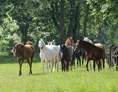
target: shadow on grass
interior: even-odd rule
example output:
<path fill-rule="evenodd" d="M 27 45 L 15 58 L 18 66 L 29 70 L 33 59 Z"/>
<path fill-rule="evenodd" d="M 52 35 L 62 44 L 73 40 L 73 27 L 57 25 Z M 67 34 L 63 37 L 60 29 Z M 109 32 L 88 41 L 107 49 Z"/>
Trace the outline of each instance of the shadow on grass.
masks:
<path fill-rule="evenodd" d="M 44 75 L 49 74 L 47 73 L 36 73 L 31 75 L 34 75 L 32 76 Z"/>

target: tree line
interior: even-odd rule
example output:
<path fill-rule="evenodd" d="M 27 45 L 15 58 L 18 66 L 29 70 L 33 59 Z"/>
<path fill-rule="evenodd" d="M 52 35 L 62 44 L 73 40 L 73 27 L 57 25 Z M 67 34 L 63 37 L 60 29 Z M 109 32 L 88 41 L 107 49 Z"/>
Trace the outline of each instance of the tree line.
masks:
<path fill-rule="evenodd" d="M 22 42 L 24 43 L 28 40 L 32 40 L 36 45 L 41 37 L 45 39 L 45 41 L 49 41 L 53 39 L 55 39 L 57 44 L 63 44 L 67 37 L 72 36 L 75 42 L 79 39 L 83 39 L 84 36 L 88 36 L 94 43 L 99 42 L 106 46 L 107 47 L 111 44 L 118 44 L 117 37 L 118 39 L 118 27 L 117 17 L 118 15 L 117 0 L 66 0 L 1 0 L 0 5 L 0 49 L 10 49 L 14 44 L 18 42 Z"/>

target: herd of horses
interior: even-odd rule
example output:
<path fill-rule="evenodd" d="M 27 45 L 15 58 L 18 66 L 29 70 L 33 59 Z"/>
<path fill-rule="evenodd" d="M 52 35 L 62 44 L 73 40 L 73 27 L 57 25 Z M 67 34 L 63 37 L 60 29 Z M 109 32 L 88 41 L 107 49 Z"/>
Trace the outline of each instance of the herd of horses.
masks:
<path fill-rule="evenodd" d="M 75 66 L 75 60 L 77 57 L 77 67 L 78 67 L 80 63 L 80 66 L 83 65 L 84 60 L 86 60 L 86 67 L 87 71 L 89 71 L 88 67 L 89 61 L 91 66 L 91 59 L 93 62 L 93 66 L 94 72 L 96 68 L 96 64 L 98 67 L 98 71 L 102 70 L 102 68 L 105 68 L 105 50 L 102 44 L 98 43 L 99 44 L 93 44 L 93 42 L 89 39 L 87 37 L 82 40 L 79 40 L 75 43 L 72 37 L 68 37 L 64 44 L 58 45 L 57 46 L 55 40 L 52 41 L 48 43 L 48 45 L 47 46 L 43 40 L 44 39 L 40 39 L 38 45 L 40 49 L 40 53 L 39 54 L 42 64 L 42 73 L 44 73 L 44 62 L 46 62 L 46 68 L 48 73 L 49 65 L 49 60 L 51 63 L 51 72 L 53 72 L 56 68 L 58 73 L 59 65 L 59 61 L 61 61 L 61 66 L 62 72 L 65 71 L 69 71 L 70 68 L 72 71 L 72 66 Z M 27 41 L 25 45 L 21 43 L 18 43 L 13 47 L 12 52 L 15 58 L 16 57 L 18 59 L 19 67 L 19 75 L 22 75 L 22 65 L 25 59 L 28 63 L 30 68 L 29 73 L 29 75 L 32 74 L 32 62 L 34 57 L 35 51 L 34 45 L 31 41 Z"/>

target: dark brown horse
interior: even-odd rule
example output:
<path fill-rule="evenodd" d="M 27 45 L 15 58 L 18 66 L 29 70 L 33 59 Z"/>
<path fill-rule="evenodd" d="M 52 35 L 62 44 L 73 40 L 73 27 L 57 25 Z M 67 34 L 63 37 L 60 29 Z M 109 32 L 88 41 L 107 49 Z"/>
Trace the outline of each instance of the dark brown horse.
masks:
<path fill-rule="evenodd" d="M 61 58 L 62 72 L 65 71 L 69 71 L 69 65 L 72 71 L 72 59 L 73 51 L 72 47 L 68 46 L 67 46 L 63 44 L 64 45 L 60 45 Z"/>
<path fill-rule="evenodd" d="M 86 65 L 87 71 L 89 71 L 88 66 L 89 61 L 92 60 L 93 60 L 93 66 L 95 72 L 95 64 L 96 62 L 98 66 L 98 70 L 102 69 L 101 68 L 101 64 L 100 61 L 102 58 L 103 68 L 105 67 L 105 51 L 103 46 L 101 45 L 94 45 L 88 42 L 81 40 L 77 42 L 76 45 L 76 50 L 80 50 L 78 49 L 83 48 L 86 50 L 86 61 L 87 61 Z"/>
<path fill-rule="evenodd" d="M 34 44 L 30 41 L 29 41 L 25 44 L 27 45 L 21 44 L 23 43 L 18 43 L 13 47 L 12 51 L 14 55 L 14 57 L 18 59 L 19 67 L 20 68 L 19 72 L 19 76 L 22 75 L 22 69 L 21 71 L 22 66 L 22 62 L 23 64 L 24 60 L 28 60 L 27 61 L 30 67 L 29 74 L 29 75 L 32 74 L 32 63 L 34 55 L 34 51 L 35 53 L 34 48 Z"/>

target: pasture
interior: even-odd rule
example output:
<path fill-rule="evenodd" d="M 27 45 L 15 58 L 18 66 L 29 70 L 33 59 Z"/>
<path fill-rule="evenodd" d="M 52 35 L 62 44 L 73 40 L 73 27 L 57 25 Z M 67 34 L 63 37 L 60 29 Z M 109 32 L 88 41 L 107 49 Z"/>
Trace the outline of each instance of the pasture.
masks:
<path fill-rule="evenodd" d="M 18 76 L 19 66 L 16 58 L 15 60 L 12 56 L 10 57 L 4 56 L 6 57 L 0 57 L 0 88 L 1 92 L 118 92 L 118 73 L 115 69 L 115 67 L 109 69 L 107 63 L 105 69 L 99 72 L 100 71 L 86 71 L 85 64 L 86 64 L 84 61 L 84 66 L 76 68 L 77 67 L 73 67 L 73 70 L 68 72 L 62 72 L 60 67 L 59 69 L 59 72 L 57 74 L 56 70 L 52 73 L 50 73 L 50 69 L 49 68 L 49 73 L 46 72 L 46 66 L 44 69 L 45 74 L 42 74 L 42 65 L 38 56 L 38 55 L 34 58 L 33 62 L 32 69 L 33 74 L 31 75 L 28 74 L 29 70 L 29 66 L 28 66 L 27 62 L 23 63 L 22 70 L 22 76 Z"/>

